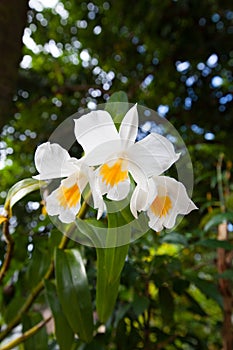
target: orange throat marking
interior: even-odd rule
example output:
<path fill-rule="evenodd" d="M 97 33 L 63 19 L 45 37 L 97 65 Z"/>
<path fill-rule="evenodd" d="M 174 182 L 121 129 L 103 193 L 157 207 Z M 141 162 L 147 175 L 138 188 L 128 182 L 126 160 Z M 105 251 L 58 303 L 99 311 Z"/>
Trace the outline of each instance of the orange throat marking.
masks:
<path fill-rule="evenodd" d="M 122 159 L 118 159 L 112 166 L 110 166 L 107 164 L 102 165 L 100 169 L 100 176 L 102 177 L 102 181 L 106 183 L 106 185 L 110 185 L 112 187 L 120 182 L 121 182 L 127 179 L 128 175 L 128 170 L 122 170 L 123 162 L 123 160 Z"/>
<path fill-rule="evenodd" d="M 74 186 L 68 188 L 63 186 L 61 186 L 58 196 L 58 200 L 61 206 L 65 208 L 67 207 L 72 208 L 70 207 L 75 207 L 78 203 L 80 201 L 81 195 L 79 188 L 77 184 L 72 185 Z"/>
<path fill-rule="evenodd" d="M 166 216 L 172 207 L 172 203 L 170 197 L 168 196 L 157 196 L 154 200 L 150 207 L 154 215 L 158 216 L 161 218 L 162 216 Z"/>

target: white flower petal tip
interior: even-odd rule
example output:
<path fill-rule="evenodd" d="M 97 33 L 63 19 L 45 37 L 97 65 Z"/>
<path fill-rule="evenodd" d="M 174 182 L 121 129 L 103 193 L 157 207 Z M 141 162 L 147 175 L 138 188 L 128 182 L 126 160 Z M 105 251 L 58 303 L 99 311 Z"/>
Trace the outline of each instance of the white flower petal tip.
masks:
<path fill-rule="evenodd" d="M 106 210 L 106 207 L 105 209 L 103 208 L 99 209 L 97 211 L 97 220 L 100 220 Z"/>
<path fill-rule="evenodd" d="M 41 181 L 40 180 L 40 175 L 39 174 L 31 177 L 33 178 L 33 179 Z"/>
<path fill-rule="evenodd" d="M 174 227 L 176 223 L 177 215 L 185 215 L 189 214 L 193 210 L 198 209 L 196 206 L 188 196 L 186 189 L 182 183 L 177 181 L 172 178 L 164 176 L 154 176 L 153 179 L 158 190 L 158 193 L 151 204 L 147 212 L 149 219 L 149 226 L 156 231 L 160 231 L 164 228 L 170 229 Z"/>
<path fill-rule="evenodd" d="M 129 109 L 122 121 L 120 126 L 119 133 L 121 140 L 125 142 L 127 146 L 127 144 L 134 143 L 136 139 L 138 131 L 138 117 L 137 104 L 136 104 L 131 108 Z"/>
<path fill-rule="evenodd" d="M 35 178 L 38 180 L 45 180 L 59 178 L 68 176 L 75 172 L 77 168 L 74 164 L 70 163 L 69 164 L 70 156 L 67 150 L 66 150 L 58 144 L 54 143 L 47 142 L 42 144 L 36 149 L 35 156 L 35 166 L 39 173 Z"/>
<path fill-rule="evenodd" d="M 199 208 L 195 205 L 191 199 L 190 198 L 190 202 L 187 208 L 187 210 L 186 214 L 189 214 L 191 211 L 195 210 L 199 210 Z"/>
<path fill-rule="evenodd" d="M 145 188 L 143 188 L 139 185 L 137 185 L 132 195 L 130 203 L 130 208 L 133 215 L 137 220 L 138 217 L 138 212 L 145 211 L 147 211 L 150 205 L 157 194 L 157 189 L 154 184 L 154 182 L 152 179 L 148 179 L 148 181 L 146 184 Z"/>
<path fill-rule="evenodd" d="M 143 139 L 136 143 L 132 145 L 128 151 L 128 156 L 132 161 L 147 177 L 151 177 L 154 175 L 160 175 L 169 168 L 174 163 L 180 158 L 180 154 L 175 152 L 173 144 L 167 139 L 165 137 L 155 133 L 152 133 Z"/>
<path fill-rule="evenodd" d="M 117 131 L 111 116 L 108 112 L 101 110 L 99 111 L 93 111 L 83 116 L 78 119 L 74 119 L 75 125 L 74 131 L 77 140 L 83 148 L 86 155 L 92 151 L 104 142 L 115 140 L 119 140 L 119 135 Z"/>
<path fill-rule="evenodd" d="M 174 163 L 175 162 L 178 160 L 179 160 L 180 156 L 181 158 L 181 153 L 179 152 L 180 153 L 175 153 L 175 157 L 174 155 L 175 159 Z"/>

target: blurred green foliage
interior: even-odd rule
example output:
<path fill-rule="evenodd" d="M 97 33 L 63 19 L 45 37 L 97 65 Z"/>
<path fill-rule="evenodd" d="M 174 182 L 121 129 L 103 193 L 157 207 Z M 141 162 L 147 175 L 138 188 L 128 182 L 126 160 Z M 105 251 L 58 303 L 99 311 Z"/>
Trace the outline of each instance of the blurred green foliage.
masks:
<path fill-rule="evenodd" d="M 56 344 L 67 350 L 72 342 L 72 350 L 113 349 L 219 350 L 222 346 L 223 310 L 223 299 L 219 287 L 219 278 L 223 277 L 217 268 L 218 251 L 223 248 L 231 254 L 232 246 L 232 174 L 233 86 L 232 68 L 233 64 L 232 38 L 233 34 L 233 14 L 231 2 L 226 0 L 193 1 L 189 0 L 98 1 L 89 2 L 59 0 L 52 8 L 42 6 L 40 1 L 29 2 L 28 21 L 24 36 L 23 59 L 18 71 L 18 84 L 13 101 L 15 112 L 2 130 L 0 148 L 1 182 L 0 199 L 3 206 L 9 188 L 18 181 L 36 174 L 33 159 L 36 146 L 45 141 L 62 121 L 77 111 L 106 101 L 113 92 L 121 90 L 126 92 L 130 102 L 136 102 L 156 110 L 176 127 L 188 147 L 194 166 L 195 183 L 193 199 L 200 209 L 186 217 L 174 232 L 157 234 L 151 231 L 129 247 L 129 251 L 121 277 L 118 296 L 114 311 L 104 327 L 98 320 L 94 312 L 95 329 L 93 340 L 88 344 L 79 339 L 73 339 L 73 314 L 71 324 L 67 323 L 67 312 L 72 313 L 72 304 L 69 311 L 60 312 L 66 303 L 63 295 L 55 305 L 52 296 L 57 297 L 53 282 L 46 282 L 46 292 L 42 290 L 32 307 L 24 313 L 22 321 L 24 331 L 41 320 L 41 313 L 50 306 L 55 316 L 55 326 L 67 331 L 67 342 L 50 330 L 48 338 L 44 330 L 25 342 L 24 349 L 42 349 L 43 344 L 47 344 L 43 349 L 57 349 Z M 31 193 L 14 206 L 10 224 L 10 233 L 14 241 L 14 252 L 10 266 L 0 288 L 0 325 L 10 323 L 32 291 L 43 278 L 61 238 L 61 234 L 53 225 L 43 211 L 40 195 L 37 191 Z M 94 248 L 80 246 L 70 241 L 67 249 L 78 249 L 84 260 L 94 311 L 96 288 L 96 253 Z M 218 226 L 225 218 L 228 222 L 229 236 L 224 242 L 218 240 Z M 232 259 L 224 272 L 226 280 L 232 284 Z M 0 262 L 4 260 L 6 245 L 3 238 L 0 242 Z M 216 170 L 222 152 L 224 156 L 219 175 Z"/>

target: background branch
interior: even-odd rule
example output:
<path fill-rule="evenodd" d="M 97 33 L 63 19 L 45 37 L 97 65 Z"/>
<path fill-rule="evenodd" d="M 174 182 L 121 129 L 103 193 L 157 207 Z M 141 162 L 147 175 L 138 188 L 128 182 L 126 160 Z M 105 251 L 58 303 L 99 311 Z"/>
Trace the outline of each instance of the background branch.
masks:
<path fill-rule="evenodd" d="M 28 330 L 19 337 L 11 341 L 7 344 L 5 346 L 1 347 L 1 350 L 8 350 L 12 349 L 16 346 L 25 341 L 29 338 L 37 333 L 40 329 L 44 327 L 45 324 L 49 322 L 52 318 L 52 316 L 49 316 L 48 318 L 40 322 L 36 325 L 32 327 L 32 328 Z"/>
<path fill-rule="evenodd" d="M 12 257 L 14 246 L 14 241 L 9 232 L 9 223 L 8 218 L 3 224 L 3 232 L 7 245 L 6 253 L 5 258 L 0 271 L 0 285 L 6 273 L 9 268 L 11 259 Z"/>

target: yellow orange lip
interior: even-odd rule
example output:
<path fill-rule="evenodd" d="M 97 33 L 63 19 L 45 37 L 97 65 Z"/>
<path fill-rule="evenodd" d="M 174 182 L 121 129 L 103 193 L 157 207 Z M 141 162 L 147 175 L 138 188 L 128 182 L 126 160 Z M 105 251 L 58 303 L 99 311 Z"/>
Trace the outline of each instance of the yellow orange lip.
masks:
<path fill-rule="evenodd" d="M 172 207 L 172 203 L 170 197 L 168 196 L 157 196 L 154 200 L 150 207 L 154 215 L 158 216 L 161 218 L 162 216 L 166 216 Z"/>
<path fill-rule="evenodd" d="M 102 177 L 102 181 L 106 183 L 106 185 L 110 185 L 112 187 L 120 182 L 121 182 L 127 179 L 128 175 L 128 170 L 124 170 L 122 169 L 124 161 L 122 159 L 118 159 L 112 166 L 110 166 L 107 164 L 102 165 L 100 169 L 100 176 Z"/>
<path fill-rule="evenodd" d="M 81 196 L 81 194 L 79 188 L 77 184 L 74 184 L 74 185 L 68 188 L 67 187 L 61 186 L 58 196 L 58 200 L 61 206 L 65 208 L 67 207 L 71 208 L 76 206 L 80 200 Z"/>

